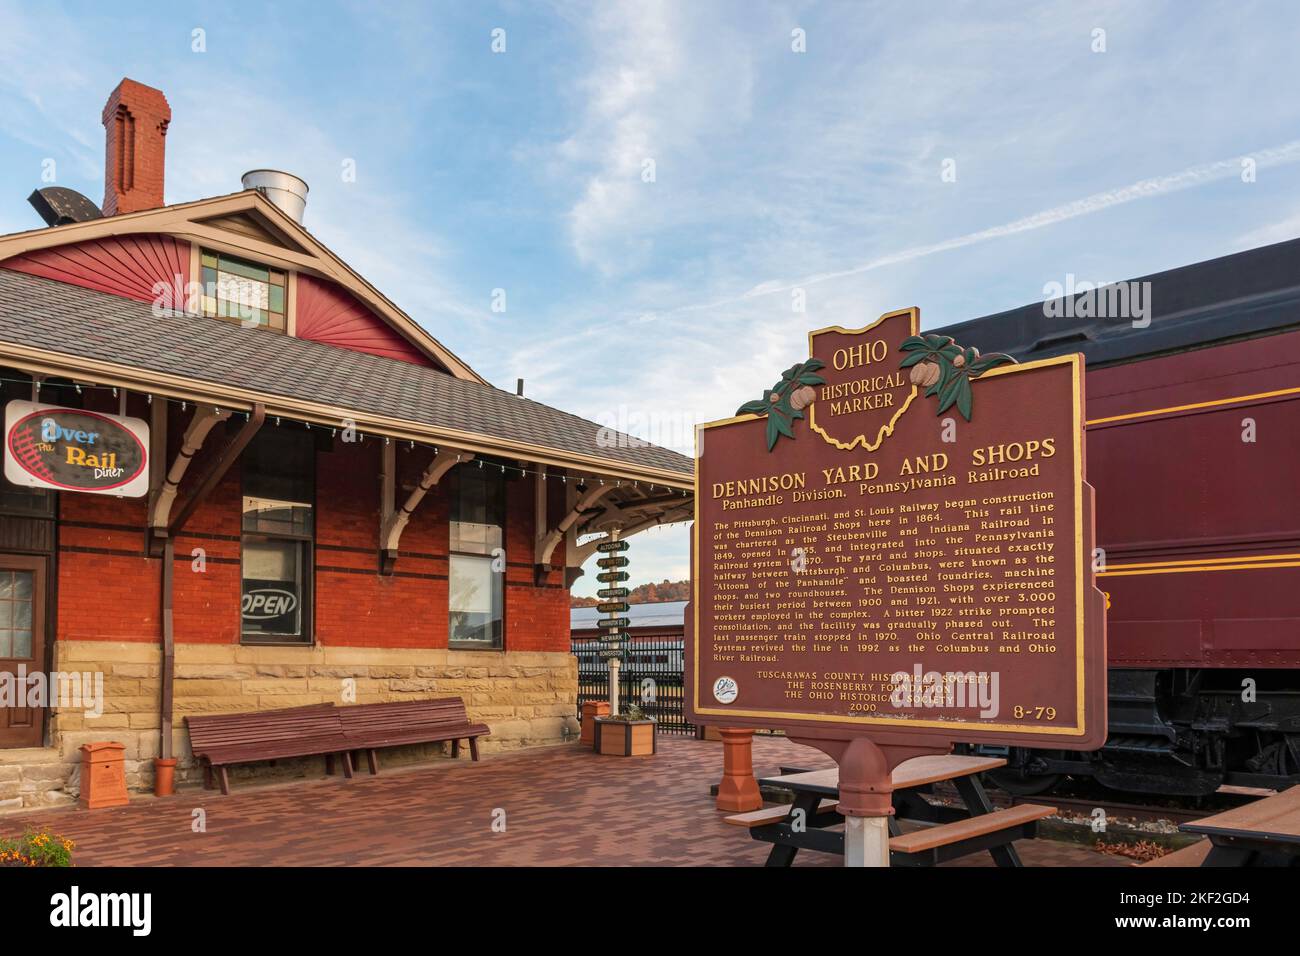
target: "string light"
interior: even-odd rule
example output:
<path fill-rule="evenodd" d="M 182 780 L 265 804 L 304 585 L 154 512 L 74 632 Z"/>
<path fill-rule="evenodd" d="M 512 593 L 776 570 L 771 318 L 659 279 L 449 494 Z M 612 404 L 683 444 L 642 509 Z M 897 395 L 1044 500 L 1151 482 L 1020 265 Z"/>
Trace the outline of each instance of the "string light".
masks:
<path fill-rule="evenodd" d="M 504 476 L 507 471 L 522 477 L 532 475 L 548 482 L 551 475 L 544 467 L 531 472 L 528 468 L 498 463 L 499 474 Z M 87 390 L 110 391 L 115 398 L 121 395 L 120 386 L 97 385 L 72 382 L 71 384 L 77 395 L 84 395 Z M 19 379 L 0 377 L 0 383 L 31 386 L 38 392 L 50 384 L 41 378 Z M 408 449 L 414 451 L 418 445 L 430 448 L 436 457 L 443 451 L 436 445 L 425 445 L 412 439 L 407 439 Z M 165 402 L 176 402 L 183 413 L 189 410 L 190 400 L 158 396 Z M 251 420 L 251 412 L 231 410 L 225 413 L 242 414 L 244 422 Z M 339 430 L 337 426 L 328 426 L 330 438 L 337 438 Z M 587 481 L 594 479 L 604 488 L 607 484 L 607 479 L 592 475 Z M 154 393 L 144 393 L 148 405 L 152 406 L 154 402 Z M 358 442 L 365 442 L 365 433 L 360 430 L 356 432 Z M 280 428 L 283 423 L 282 416 L 274 416 L 274 424 Z M 690 491 L 683 489 L 678 492 L 683 498 L 690 497 Z M 463 454 L 456 453 L 456 463 L 465 462 Z M 622 479 L 612 479 L 616 488 L 622 488 Z M 385 435 L 384 439 L 385 445 L 391 444 L 393 437 Z M 304 420 L 302 424 L 309 431 L 312 427 L 312 423 Z M 221 406 L 214 406 L 216 414 L 224 414 Z M 560 475 L 561 481 L 567 485 L 568 475 Z M 68 386 L 55 384 L 50 386 L 57 390 Z M 479 468 L 484 467 L 484 459 L 477 458 Z M 633 480 L 633 487 L 639 490 L 640 484 L 638 480 Z M 648 489 L 654 491 L 659 487 L 652 483 Z M 316 423 L 322 428 L 328 427 Z M 665 488 L 670 492 L 675 489 Z"/>

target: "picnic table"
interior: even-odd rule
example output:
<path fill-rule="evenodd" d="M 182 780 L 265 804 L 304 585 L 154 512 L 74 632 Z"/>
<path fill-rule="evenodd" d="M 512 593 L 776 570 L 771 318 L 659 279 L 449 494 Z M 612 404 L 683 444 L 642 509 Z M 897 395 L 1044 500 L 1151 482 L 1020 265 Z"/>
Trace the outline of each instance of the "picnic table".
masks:
<path fill-rule="evenodd" d="M 998 866 L 1015 867 L 1022 865 L 1013 845 L 1014 840 L 1034 835 L 1037 820 L 1055 813 L 1055 808 L 1027 803 L 995 811 L 977 775 L 1006 765 L 1002 758 L 956 755 L 918 757 L 900 764 L 892 773 L 895 815 L 889 818 L 891 865 L 930 866 L 975 852 L 988 851 Z M 749 828 L 752 838 L 773 844 L 766 866 L 790 866 L 800 849 L 844 855 L 844 834 L 827 829 L 845 820 L 838 812 L 839 768 L 805 771 L 783 767 L 781 775 L 760 779 L 759 784 L 793 791 L 794 799 L 789 808 L 779 806 L 726 817 L 728 824 Z M 920 796 L 920 792 L 941 781 L 952 781 L 966 809 L 933 805 Z M 905 833 L 898 818 L 919 825 Z"/>
<path fill-rule="evenodd" d="M 1300 866 L 1300 785 L 1277 794 L 1206 818 L 1180 825 L 1180 831 L 1206 835 L 1212 844 L 1200 865 L 1208 867 L 1278 865 Z"/>

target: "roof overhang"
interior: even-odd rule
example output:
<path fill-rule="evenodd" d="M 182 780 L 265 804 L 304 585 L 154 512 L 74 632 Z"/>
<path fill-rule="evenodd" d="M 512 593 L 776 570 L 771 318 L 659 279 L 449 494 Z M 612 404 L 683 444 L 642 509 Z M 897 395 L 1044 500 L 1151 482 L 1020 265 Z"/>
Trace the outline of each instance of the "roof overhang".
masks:
<path fill-rule="evenodd" d="M 326 427 L 338 427 L 341 421 L 352 421 L 363 434 L 451 447 L 482 455 L 508 457 L 570 470 L 575 473 L 648 483 L 694 494 L 694 476 L 647 464 L 627 462 L 488 435 L 444 428 L 417 421 L 379 415 L 333 405 L 197 379 L 0 341 L 0 362 L 35 375 L 69 378 L 239 411 L 250 411 L 261 402 L 268 417 L 280 416 Z"/>

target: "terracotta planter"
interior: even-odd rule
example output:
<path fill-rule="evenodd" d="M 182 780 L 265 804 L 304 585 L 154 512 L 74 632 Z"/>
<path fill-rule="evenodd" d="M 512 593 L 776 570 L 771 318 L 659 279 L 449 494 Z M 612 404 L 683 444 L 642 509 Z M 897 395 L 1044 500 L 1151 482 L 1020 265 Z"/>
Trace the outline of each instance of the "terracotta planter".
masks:
<path fill-rule="evenodd" d="M 581 730 L 580 745 L 585 746 L 594 746 L 595 736 L 594 724 L 597 718 L 609 715 L 610 711 L 610 705 L 608 701 L 589 701 L 582 704 Z"/>
<path fill-rule="evenodd" d="M 631 756 L 650 755 L 656 753 L 656 723 L 650 719 L 632 721 L 604 718 L 599 718 L 594 721 L 595 742 L 594 747 L 596 753 L 604 755 Z"/>
<path fill-rule="evenodd" d="M 169 796 L 174 793 L 174 774 L 177 761 L 176 758 L 154 758 L 155 782 L 154 794 L 159 797 Z"/>

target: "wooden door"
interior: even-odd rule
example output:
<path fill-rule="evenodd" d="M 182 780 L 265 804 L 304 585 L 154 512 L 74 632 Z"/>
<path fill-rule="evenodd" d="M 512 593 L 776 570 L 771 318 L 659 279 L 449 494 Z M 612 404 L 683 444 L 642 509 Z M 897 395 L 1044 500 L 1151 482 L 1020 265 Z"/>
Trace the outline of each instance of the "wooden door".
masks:
<path fill-rule="evenodd" d="M 44 670 L 46 626 L 46 577 L 47 559 L 40 556 L 0 554 L 0 674 L 17 675 L 21 666 L 27 675 Z M 2 678 L 9 686 L 0 690 L 0 748 L 35 747 L 42 745 L 44 706 L 28 707 L 27 687 L 16 685 L 16 678 Z"/>

